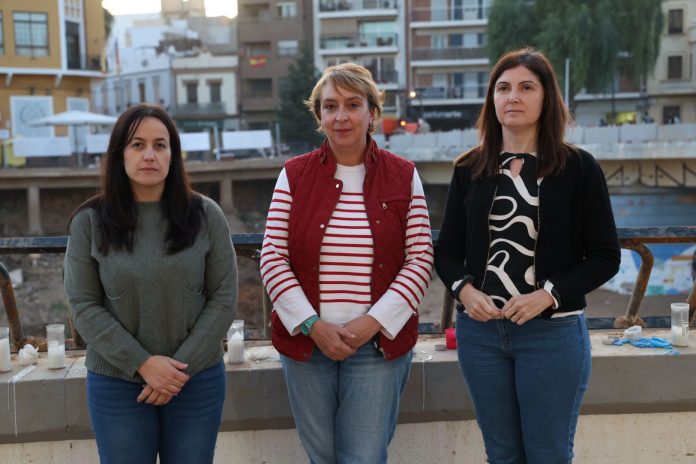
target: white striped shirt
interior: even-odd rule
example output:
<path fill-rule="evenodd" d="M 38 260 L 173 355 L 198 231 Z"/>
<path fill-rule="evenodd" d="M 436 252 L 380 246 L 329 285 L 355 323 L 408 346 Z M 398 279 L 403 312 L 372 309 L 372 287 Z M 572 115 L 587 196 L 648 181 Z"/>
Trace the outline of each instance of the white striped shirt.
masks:
<path fill-rule="evenodd" d="M 381 324 L 383 333 L 392 340 L 413 314 L 424 295 L 432 276 L 433 254 L 429 220 L 422 184 L 415 169 L 412 184 L 412 197 L 408 215 L 404 264 L 387 291 L 375 304 L 371 305 L 371 275 L 373 259 L 373 240 L 369 225 L 362 190 L 366 166 L 337 166 L 335 177 L 343 182 L 343 189 L 324 234 L 320 254 L 319 279 L 320 312 L 322 320 L 341 325 L 367 313 Z M 304 320 L 317 313 L 306 297 L 289 265 L 288 246 L 288 220 L 292 202 L 287 176 L 284 169 L 278 179 L 270 206 L 261 259 L 261 275 L 274 307 L 285 327 L 293 335 L 299 332 L 299 327 Z"/>

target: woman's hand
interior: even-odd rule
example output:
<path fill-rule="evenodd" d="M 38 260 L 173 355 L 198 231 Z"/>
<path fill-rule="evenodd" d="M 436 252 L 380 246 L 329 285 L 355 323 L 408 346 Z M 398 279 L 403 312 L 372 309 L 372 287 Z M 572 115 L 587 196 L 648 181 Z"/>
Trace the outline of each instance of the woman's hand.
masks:
<path fill-rule="evenodd" d="M 335 361 L 341 361 L 354 354 L 356 350 L 345 341 L 351 340 L 357 337 L 345 328 L 319 319 L 312 326 L 310 336 L 324 355 Z"/>
<path fill-rule="evenodd" d="M 166 404 L 175 396 L 157 392 L 148 385 L 146 384 L 137 399 L 137 402 L 144 402 L 148 404 L 159 406 Z"/>
<path fill-rule="evenodd" d="M 378 333 L 381 328 L 381 324 L 370 315 L 364 315 L 348 322 L 344 327 L 346 329 L 355 336 L 352 338 L 344 339 L 344 342 L 353 348 L 356 349 L 368 342 Z"/>
<path fill-rule="evenodd" d="M 476 289 L 473 285 L 469 283 L 463 287 L 458 296 L 460 301 L 466 310 L 467 314 L 473 319 L 481 322 L 485 322 L 489 320 L 502 318 L 501 311 L 497 309 L 492 299 L 484 293 Z"/>
<path fill-rule="evenodd" d="M 160 394 L 169 395 L 173 396 L 179 393 L 181 389 L 190 378 L 190 376 L 184 372 L 181 371 L 189 366 L 170 357 L 155 355 L 147 359 L 140 367 L 138 371 L 150 388 Z"/>
<path fill-rule="evenodd" d="M 546 290 L 540 289 L 531 293 L 523 295 L 517 295 L 510 298 L 503 308 L 503 316 L 519 325 L 523 324 L 529 320 L 534 318 L 546 309 L 555 303 L 552 297 Z"/>

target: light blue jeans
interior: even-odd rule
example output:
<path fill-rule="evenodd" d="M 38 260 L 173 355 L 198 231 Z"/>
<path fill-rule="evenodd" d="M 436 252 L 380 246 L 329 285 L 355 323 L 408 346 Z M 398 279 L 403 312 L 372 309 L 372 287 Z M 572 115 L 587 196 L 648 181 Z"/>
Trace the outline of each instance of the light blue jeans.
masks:
<path fill-rule="evenodd" d="M 591 368 L 590 340 L 584 316 L 578 315 L 547 320 L 533 319 L 520 326 L 505 319 L 482 322 L 475 321 L 464 313 L 458 313 L 456 326 L 457 346 L 459 361 L 474 403 L 478 423 L 483 435 L 488 461 L 493 464 L 556 464 L 572 462 L 575 431 L 582 398 L 588 384 Z"/>
<path fill-rule="evenodd" d="M 87 401 L 98 449 L 101 464 L 154 464 L 159 453 L 160 464 L 199 464 L 212 463 L 217 435 L 220 425 L 226 385 L 225 366 L 221 362 L 191 377 L 177 396 L 161 407 L 137 402 L 137 397 L 143 389 L 141 384 L 88 372 L 87 377 Z"/>
<path fill-rule="evenodd" d="M 340 362 L 332 361 L 317 348 L 308 362 L 300 362 L 281 356 L 292 409 L 298 433 L 312 464 L 375 464 L 387 462 L 387 450 L 396 428 L 400 397 L 405 387 L 410 370 L 412 357 L 411 352 L 395 360 L 386 361 L 370 342 L 357 349 L 356 354 Z"/>

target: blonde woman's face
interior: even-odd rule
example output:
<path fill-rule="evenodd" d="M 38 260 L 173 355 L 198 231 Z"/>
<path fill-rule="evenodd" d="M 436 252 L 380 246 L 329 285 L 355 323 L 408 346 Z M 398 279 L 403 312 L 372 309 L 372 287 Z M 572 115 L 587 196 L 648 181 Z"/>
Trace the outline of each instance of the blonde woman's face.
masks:
<path fill-rule="evenodd" d="M 328 84 L 321 90 L 320 106 L 321 124 L 331 146 L 334 151 L 351 151 L 356 150 L 361 154 L 366 143 L 366 137 L 374 111 L 370 109 L 366 95 L 344 88 L 337 89 L 332 84 Z"/>

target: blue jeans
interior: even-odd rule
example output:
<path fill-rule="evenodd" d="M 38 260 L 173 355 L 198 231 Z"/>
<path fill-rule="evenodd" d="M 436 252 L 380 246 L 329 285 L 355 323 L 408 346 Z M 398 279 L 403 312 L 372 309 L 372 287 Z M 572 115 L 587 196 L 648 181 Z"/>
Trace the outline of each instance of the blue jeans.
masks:
<path fill-rule="evenodd" d="M 312 464 L 346 463 L 351 464 L 375 464 L 387 462 L 387 450 L 396 428 L 400 397 L 405 387 L 410 370 L 412 357 L 411 352 L 395 360 L 386 361 L 370 342 L 357 349 L 357 353 L 341 362 L 330 360 L 316 347 L 309 361 L 300 362 L 281 356 L 292 409 L 298 433 Z"/>
<path fill-rule="evenodd" d="M 224 364 L 220 362 L 192 377 L 177 396 L 164 406 L 155 406 L 136 402 L 137 398 L 143 388 L 141 384 L 88 372 L 87 377 L 87 400 L 101 464 L 154 464 L 159 452 L 160 464 L 193 464 L 212 463 L 217 435 L 220 425 L 226 385 Z"/>
<path fill-rule="evenodd" d="M 590 340 L 584 316 L 578 315 L 547 320 L 533 319 L 520 326 L 505 319 L 482 323 L 474 320 L 464 313 L 458 313 L 456 327 L 457 345 L 459 361 L 474 403 L 478 423 L 483 435 L 488 461 L 493 464 L 551 464 L 572 462 L 575 430 L 582 398 L 588 384 L 591 368 Z"/>

